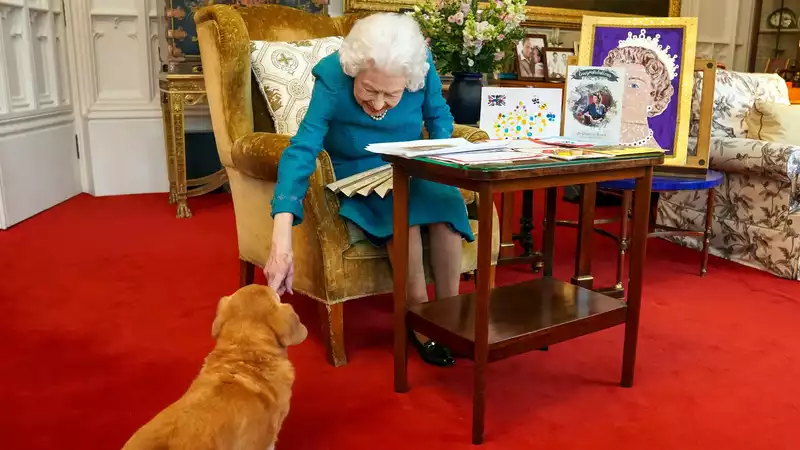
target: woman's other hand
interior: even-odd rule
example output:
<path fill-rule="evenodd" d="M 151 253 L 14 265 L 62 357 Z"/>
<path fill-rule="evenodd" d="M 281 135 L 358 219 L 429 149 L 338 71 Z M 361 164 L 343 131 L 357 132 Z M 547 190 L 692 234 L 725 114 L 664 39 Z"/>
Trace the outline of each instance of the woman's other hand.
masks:
<path fill-rule="evenodd" d="M 272 243 L 269 256 L 264 268 L 264 272 L 268 285 L 274 289 L 280 296 L 287 292 L 293 294 L 292 287 L 294 271 L 294 267 L 292 245 L 292 229 L 293 215 L 290 213 L 280 213 L 275 215 L 273 228 Z"/>

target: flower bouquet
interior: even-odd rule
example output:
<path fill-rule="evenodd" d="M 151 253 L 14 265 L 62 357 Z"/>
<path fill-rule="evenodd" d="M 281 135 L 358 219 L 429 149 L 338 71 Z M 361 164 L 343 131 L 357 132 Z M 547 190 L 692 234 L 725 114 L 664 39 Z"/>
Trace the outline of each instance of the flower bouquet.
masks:
<path fill-rule="evenodd" d="M 526 4 L 525 0 L 493 0 L 479 5 L 477 1 L 448 0 L 429 0 L 415 8 L 410 14 L 418 23 L 428 43 L 439 73 L 491 73 L 500 68 L 509 58 L 513 57 L 516 44 L 525 35 L 521 24 L 526 18 L 524 11 Z"/>
<path fill-rule="evenodd" d="M 491 73 L 504 66 L 507 60 L 513 56 L 517 42 L 523 38 L 524 30 L 520 25 L 526 18 L 524 12 L 525 0 L 490 0 L 479 5 L 478 1 L 448 0 L 428 0 L 423 4 L 415 7 L 410 14 L 418 23 L 426 39 L 439 73 L 454 75 L 447 96 L 447 102 L 457 124 L 476 125 L 480 117 L 481 95 L 484 73 Z"/>

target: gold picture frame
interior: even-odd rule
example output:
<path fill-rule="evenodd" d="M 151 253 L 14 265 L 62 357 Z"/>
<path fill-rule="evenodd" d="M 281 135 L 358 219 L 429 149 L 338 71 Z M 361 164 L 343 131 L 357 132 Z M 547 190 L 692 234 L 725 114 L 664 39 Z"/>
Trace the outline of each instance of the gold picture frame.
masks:
<path fill-rule="evenodd" d="M 670 45 L 673 52 L 676 48 L 676 40 L 680 38 L 680 52 L 668 53 L 680 57 L 676 61 L 676 76 L 668 82 L 674 89 L 666 103 L 650 105 L 658 112 L 650 115 L 648 120 L 651 127 L 651 132 L 655 131 L 655 138 L 668 153 L 665 158 L 665 165 L 670 166 L 685 167 L 691 163 L 688 153 L 688 143 L 694 82 L 694 66 L 696 55 L 697 29 L 697 18 L 680 17 L 674 18 L 661 18 L 639 17 L 632 18 L 585 16 L 583 20 L 579 50 L 578 64 L 582 66 L 592 66 L 599 61 L 593 61 L 595 53 L 595 38 L 599 32 L 607 34 L 597 42 L 599 55 L 608 52 L 603 46 L 616 41 L 617 37 L 629 32 L 646 32 L 646 38 L 654 38 L 657 33 L 663 45 Z M 683 34 L 672 33 L 669 37 L 668 29 L 683 29 Z M 674 108 L 671 104 L 677 100 L 677 104 Z M 663 145 L 665 140 L 671 145 Z M 663 32 L 664 36 L 660 36 L 659 31 Z M 601 60 L 597 65 L 603 65 Z"/>
<path fill-rule="evenodd" d="M 529 27 L 538 27 L 572 29 L 580 29 L 583 16 L 632 17 L 632 15 L 585 10 L 547 7 L 535 6 L 525 6 L 526 14 L 529 19 L 523 23 Z M 378 12 L 382 11 L 397 12 L 410 8 L 424 2 L 421 0 L 344 0 L 344 13 L 363 12 Z M 681 0 L 670 0 L 669 17 L 680 17 L 681 5 Z"/>

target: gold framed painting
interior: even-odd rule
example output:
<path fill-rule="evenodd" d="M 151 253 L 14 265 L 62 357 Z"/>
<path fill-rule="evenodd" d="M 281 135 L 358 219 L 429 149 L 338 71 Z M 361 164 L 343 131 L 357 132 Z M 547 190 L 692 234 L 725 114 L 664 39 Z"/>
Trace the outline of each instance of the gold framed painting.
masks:
<path fill-rule="evenodd" d="M 527 0 L 526 14 L 529 19 L 524 23 L 528 26 L 536 26 L 573 29 L 580 29 L 583 15 L 597 16 L 606 16 L 627 17 L 648 15 L 653 16 L 676 17 L 680 15 L 681 5 L 681 0 L 531 0 Z M 392 11 L 396 12 L 411 8 L 416 4 L 421 4 L 423 0 L 344 0 L 344 9 L 345 13 L 365 11 Z"/>
<path fill-rule="evenodd" d="M 692 103 L 697 22 L 697 18 L 650 18 L 594 17 L 588 16 L 584 18 L 581 35 L 579 65 L 592 66 L 626 67 L 628 80 L 625 90 L 626 103 L 636 99 L 643 103 L 642 108 L 628 108 L 628 118 L 623 110 L 623 144 L 634 146 L 645 146 L 662 148 L 665 152 L 665 165 L 683 167 L 690 163 L 688 152 L 688 142 Z"/>

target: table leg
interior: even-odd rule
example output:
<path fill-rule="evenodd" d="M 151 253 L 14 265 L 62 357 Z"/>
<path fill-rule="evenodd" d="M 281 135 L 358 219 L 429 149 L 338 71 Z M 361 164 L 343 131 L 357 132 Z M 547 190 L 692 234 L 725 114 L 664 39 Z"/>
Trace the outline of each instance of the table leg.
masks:
<path fill-rule="evenodd" d="M 581 188 L 578 225 L 578 241 L 576 254 L 575 271 L 571 281 L 575 285 L 588 289 L 592 289 L 593 281 L 593 277 L 591 274 L 591 263 L 593 248 L 595 205 L 597 191 L 597 187 L 595 183 L 583 184 Z"/>
<path fill-rule="evenodd" d="M 527 190 L 522 192 L 522 208 L 520 222 L 520 233 L 514 237 L 519 241 L 523 251 L 522 256 L 525 257 L 533 256 L 534 249 L 532 233 L 533 227 L 533 191 Z"/>
<path fill-rule="evenodd" d="M 169 133 L 172 139 L 172 143 L 174 163 L 175 201 L 177 205 L 176 217 L 181 218 L 187 218 L 191 217 L 191 212 L 187 203 L 187 184 L 184 123 L 184 93 L 169 93 L 168 107 L 169 107 L 168 121 L 167 125 L 170 129 Z"/>
<path fill-rule="evenodd" d="M 633 208 L 634 213 L 629 268 L 629 280 L 627 300 L 627 317 L 625 325 L 625 334 L 621 386 L 626 387 L 633 387 L 634 370 L 638 337 L 639 318 L 640 314 L 643 280 L 643 276 L 650 219 L 650 208 L 653 168 L 647 167 L 644 176 L 636 180 Z"/>
<path fill-rule="evenodd" d="M 554 253 L 555 247 L 556 215 L 557 196 L 558 188 L 547 188 L 546 192 L 545 207 L 546 211 L 545 216 L 543 234 L 543 277 L 553 277 Z"/>
<path fill-rule="evenodd" d="M 502 206 L 501 215 L 501 245 L 499 258 L 503 259 L 508 258 L 513 258 L 515 253 L 515 246 L 513 238 L 513 223 L 514 197 L 513 193 L 503 193 L 501 197 Z"/>
<path fill-rule="evenodd" d="M 712 231 L 713 209 L 714 205 L 715 189 L 711 187 L 708 191 L 706 214 L 705 230 L 704 234 L 700 276 L 702 277 L 706 275 L 710 242 Z"/>
<path fill-rule="evenodd" d="M 485 410 L 485 374 L 488 361 L 488 349 L 490 292 L 492 287 L 491 277 L 479 276 L 476 293 L 475 329 L 473 407 L 472 442 L 477 445 L 483 443 Z M 492 202 L 479 202 L 479 216 L 478 253 L 477 263 L 478 273 L 491 273 L 492 224 L 493 208 Z M 479 198 L 492 199 L 492 194 L 489 188 L 484 188 L 479 194 Z"/>
<path fill-rule="evenodd" d="M 393 247 L 394 319 L 394 384 L 395 392 L 402 393 L 407 392 L 409 388 L 407 378 L 407 337 L 406 320 L 407 282 L 409 243 L 409 224 L 408 211 L 409 177 L 404 168 L 394 165 L 393 170 Z M 492 205 L 491 201 L 482 203 Z"/>
<path fill-rule="evenodd" d="M 175 161 L 174 146 L 174 137 L 172 133 L 173 129 L 171 119 L 170 94 L 163 92 L 161 94 L 162 121 L 165 144 L 165 150 L 167 162 L 167 171 L 169 186 L 168 202 L 172 205 L 176 203 Z"/>
<path fill-rule="evenodd" d="M 619 290 L 624 290 L 624 282 L 623 284 L 625 256 L 628 246 L 628 233 L 629 217 L 633 193 L 629 190 L 625 190 L 623 193 L 621 211 L 620 226 L 618 248 L 618 256 L 616 282 L 614 289 Z"/>

